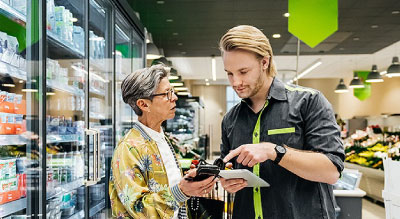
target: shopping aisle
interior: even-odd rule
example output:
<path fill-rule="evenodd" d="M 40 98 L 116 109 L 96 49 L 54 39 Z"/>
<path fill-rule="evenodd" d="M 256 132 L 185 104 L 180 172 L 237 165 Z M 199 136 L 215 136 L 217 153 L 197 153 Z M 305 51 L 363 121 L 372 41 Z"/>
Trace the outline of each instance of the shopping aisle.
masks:
<path fill-rule="evenodd" d="M 362 218 L 365 219 L 384 219 L 385 217 L 385 208 L 380 205 L 374 203 L 369 200 L 364 198 L 363 200 L 362 198 L 362 207 L 363 205 L 362 214 Z"/>

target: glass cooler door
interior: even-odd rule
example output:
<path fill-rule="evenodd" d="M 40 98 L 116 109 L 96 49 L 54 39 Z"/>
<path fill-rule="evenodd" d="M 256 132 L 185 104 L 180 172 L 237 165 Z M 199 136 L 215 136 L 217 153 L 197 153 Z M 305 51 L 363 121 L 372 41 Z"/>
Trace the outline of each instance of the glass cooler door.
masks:
<path fill-rule="evenodd" d="M 46 64 L 46 138 L 47 164 L 46 171 L 47 177 L 46 188 L 46 218 L 66 218 L 74 216 L 80 219 L 84 214 L 84 196 L 85 192 L 84 179 L 84 170 L 85 140 L 85 121 L 86 117 L 85 110 L 86 93 L 84 87 L 86 83 L 87 71 L 85 67 L 85 5 L 84 1 L 47 0 L 46 30 L 47 36 L 46 47 L 47 51 Z"/>
<path fill-rule="evenodd" d="M 97 134 L 97 137 L 89 139 L 89 156 L 86 161 L 89 176 L 94 179 L 95 184 L 88 187 L 88 208 L 85 213 L 90 217 L 108 218 L 107 213 L 105 209 L 108 190 L 108 175 L 105 171 L 110 169 L 106 161 L 106 155 L 112 156 L 113 142 L 112 105 L 113 85 L 113 68 L 112 45 L 113 7 L 109 1 L 101 0 L 89 0 L 89 52 L 88 56 L 89 62 L 89 129 Z"/>
<path fill-rule="evenodd" d="M 28 215 L 34 217 L 42 213 L 42 206 L 40 201 L 42 197 L 40 191 L 42 180 L 41 167 L 42 169 L 41 156 L 43 149 L 39 136 L 43 136 L 39 128 L 39 106 L 40 101 L 39 86 L 41 79 L 39 78 L 42 62 L 39 51 L 42 38 L 38 30 L 42 27 L 39 14 L 43 11 L 37 5 L 39 1 L 34 2 L 23 0 L 0 0 L 0 7 L 0 218 L 15 218 Z"/>

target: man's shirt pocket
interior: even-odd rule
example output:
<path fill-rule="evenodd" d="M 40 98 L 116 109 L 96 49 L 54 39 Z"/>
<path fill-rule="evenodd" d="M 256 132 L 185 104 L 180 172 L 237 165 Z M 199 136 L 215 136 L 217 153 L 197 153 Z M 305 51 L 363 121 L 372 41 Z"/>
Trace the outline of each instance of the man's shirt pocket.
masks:
<path fill-rule="evenodd" d="M 295 132 L 295 127 L 291 127 L 287 128 L 273 129 L 268 130 L 268 135 L 286 134 L 293 133 Z"/>

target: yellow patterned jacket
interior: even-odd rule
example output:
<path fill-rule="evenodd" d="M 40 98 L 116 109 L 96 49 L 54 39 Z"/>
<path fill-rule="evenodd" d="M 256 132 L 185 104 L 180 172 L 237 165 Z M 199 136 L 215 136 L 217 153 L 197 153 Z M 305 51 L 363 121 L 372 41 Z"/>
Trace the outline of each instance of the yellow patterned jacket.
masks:
<path fill-rule="evenodd" d="M 177 185 L 169 185 L 165 168 L 157 145 L 145 132 L 138 124 L 134 123 L 134 127 L 122 138 L 115 150 L 111 164 L 112 172 L 109 187 L 109 191 L 112 209 L 112 214 L 114 218 L 172 218 L 174 214 L 174 210 L 178 209 L 188 198 L 183 194 Z"/>

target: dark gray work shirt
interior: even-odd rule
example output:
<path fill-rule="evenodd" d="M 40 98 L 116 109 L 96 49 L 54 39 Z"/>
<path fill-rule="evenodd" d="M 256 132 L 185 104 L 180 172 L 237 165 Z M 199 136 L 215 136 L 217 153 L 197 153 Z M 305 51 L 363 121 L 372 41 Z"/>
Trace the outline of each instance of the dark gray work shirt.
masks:
<path fill-rule="evenodd" d="M 272 84 L 267 98 L 268 104 L 261 116 L 260 133 L 260 142 L 269 142 L 301 150 L 319 152 L 325 154 L 337 168 L 340 173 L 343 169 L 344 151 L 339 129 L 331 105 L 319 91 L 294 85 L 287 85 L 275 78 Z M 271 187 L 261 188 L 262 211 L 264 219 L 274 218 L 278 219 L 303 218 L 335 218 L 332 186 L 325 183 L 314 182 L 301 178 L 270 160 L 260 163 L 260 177 L 269 183 Z M 232 150 L 244 144 L 251 144 L 253 131 L 257 121 L 259 113 L 254 113 L 250 107 L 249 100 L 242 100 L 225 115 L 222 124 L 222 134 L 221 155 L 222 159 Z M 255 218 L 252 188 L 244 188 L 236 193 L 234 203 L 233 218 Z M 252 168 L 244 167 L 239 165 L 233 161 L 238 168 L 247 168 L 252 172 Z"/>

